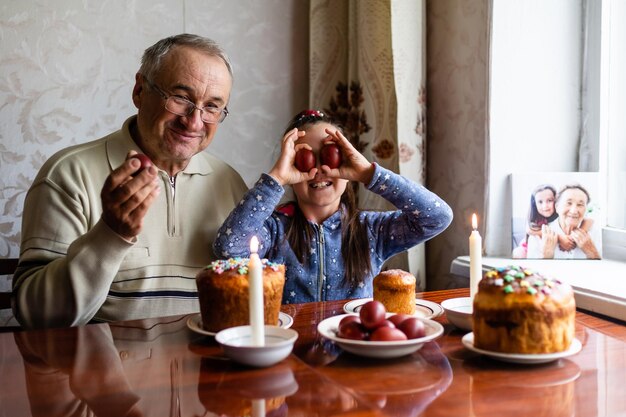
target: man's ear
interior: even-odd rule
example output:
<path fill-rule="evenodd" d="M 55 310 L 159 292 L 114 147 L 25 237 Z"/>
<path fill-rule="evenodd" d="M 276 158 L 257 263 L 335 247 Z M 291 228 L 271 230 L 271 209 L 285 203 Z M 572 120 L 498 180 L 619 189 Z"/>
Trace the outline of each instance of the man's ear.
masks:
<path fill-rule="evenodd" d="M 143 82 L 144 84 L 143 76 L 139 73 L 138 72 L 135 76 L 135 84 L 133 88 L 132 94 L 132 98 L 133 102 L 138 109 L 140 108 L 141 102 L 141 95 L 144 89 Z"/>

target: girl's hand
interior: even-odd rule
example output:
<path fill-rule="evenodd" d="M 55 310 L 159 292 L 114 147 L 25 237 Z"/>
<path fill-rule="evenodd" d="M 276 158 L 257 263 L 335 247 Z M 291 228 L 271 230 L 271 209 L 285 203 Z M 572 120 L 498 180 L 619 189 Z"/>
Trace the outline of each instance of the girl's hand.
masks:
<path fill-rule="evenodd" d="M 294 165 L 296 152 L 301 148 L 312 149 L 308 144 L 301 144 L 295 145 L 295 142 L 301 137 L 305 135 L 305 131 L 299 131 L 296 127 L 285 134 L 282 141 L 281 150 L 281 154 L 272 169 L 268 174 L 278 181 L 282 186 L 312 180 L 317 172 L 317 168 L 312 168 L 308 173 L 304 173 L 298 170 Z"/>
<path fill-rule="evenodd" d="M 544 259 L 550 259 L 554 258 L 554 253 L 558 240 L 557 233 L 548 226 L 543 224 L 542 229 L 542 251 Z"/>
<path fill-rule="evenodd" d="M 329 136 L 325 143 L 333 142 L 337 144 L 342 152 L 343 160 L 341 165 L 337 168 L 332 169 L 325 164 L 320 167 L 321 172 L 328 177 L 341 178 L 354 181 L 358 181 L 368 185 L 371 181 L 374 173 L 374 167 L 362 154 L 358 152 L 344 135 L 340 131 L 336 130 L 324 129 Z"/>

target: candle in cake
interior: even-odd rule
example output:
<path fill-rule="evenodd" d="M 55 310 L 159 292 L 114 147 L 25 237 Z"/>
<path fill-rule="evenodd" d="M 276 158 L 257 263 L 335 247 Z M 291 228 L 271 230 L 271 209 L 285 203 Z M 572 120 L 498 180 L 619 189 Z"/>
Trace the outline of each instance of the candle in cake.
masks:
<path fill-rule="evenodd" d="M 252 346 L 263 346 L 265 341 L 264 328 L 263 282 L 262 274 L 263 268 L 258 252 L 258 239 L 254 235 L 251 240 L 250 247 L 251 252 L 248 267 L 249 289 L 249 314 L 252 333 Z"/>
<path fill-rule="evenodd" d="M 477 229 L 478 227 L 478 222 L 475 212 L 472 216 L 472 227 L 473 229 L 469 238 L 470 269 L 470 298 L 473 299 L 478 289 L 478 284 L 482 277 L 482 239 Z"/>

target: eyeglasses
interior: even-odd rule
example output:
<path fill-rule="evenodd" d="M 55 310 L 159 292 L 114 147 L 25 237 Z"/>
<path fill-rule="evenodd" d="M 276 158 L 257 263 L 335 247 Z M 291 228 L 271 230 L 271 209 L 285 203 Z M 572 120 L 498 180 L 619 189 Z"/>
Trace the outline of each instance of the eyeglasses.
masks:
<path fill-rule="evenodd" d="M 197 108 L 201 113 L 201 120 L 206 123 L 212 124 L 221 123 L 229 113 L 228 109 L 208 106 L 202 108 L 197 106 L 185 97 L 174 95 L 169 95 L 151 81 L 146 78 L 144 78 L 148 85 L 162 97 L 165 101 L 165 109 L 171 113 L 181 116 L 188 116 L 193 113 Z"/>

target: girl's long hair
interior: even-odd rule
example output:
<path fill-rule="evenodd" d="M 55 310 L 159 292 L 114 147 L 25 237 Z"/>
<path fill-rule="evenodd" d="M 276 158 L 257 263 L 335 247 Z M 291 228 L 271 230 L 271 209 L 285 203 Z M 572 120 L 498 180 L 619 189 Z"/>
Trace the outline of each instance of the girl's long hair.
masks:
<path fill-rule="evenodd" d="M 348 283 L 355 285 L 363 281 L 365 276 L 371 274 L 371 262 L 367 231 L 365 225 L 360 222 L 359 217 L 360 211 L 357 206 L 355 192 L 349 183 L 340 199 L 341 203 L 342 245 L 341 250 L 345 268 L 345 277 Z M 293 220 L 287 228 L 286 239 L 300 262 L 304 264 L 308 262 L 310 250 L 315 232 L 312 225 L 307 220 L 297 204 L 293 204 L 294 208 Z M 289 124 L 285 133 L 295 128 L 303 131 L 309 126 L 323 122 L 331 124 L 343 132 L 342 127 L 335 123 L 325 114 L 316 110 L 306 110 L 295 116 Z"/>
<path fill-rule="evenodd" d="M 548 218 L 547 218 L 539 213 L 536 206 L 536 201 L 535 197 L 537 193 L 546 190 L 551 190 L 553 194 L 554 198 L 554 204 L 556 204 L 557 196 L 557 192 L 554 186 L 547 184 L 537 186 L 531 194 L 528 220 L 530 228 L 534 230 L 540 230 L 543 223 L 548 223 L 552 221 L 558 217 L 555 207 L 553 214 Z"/>

